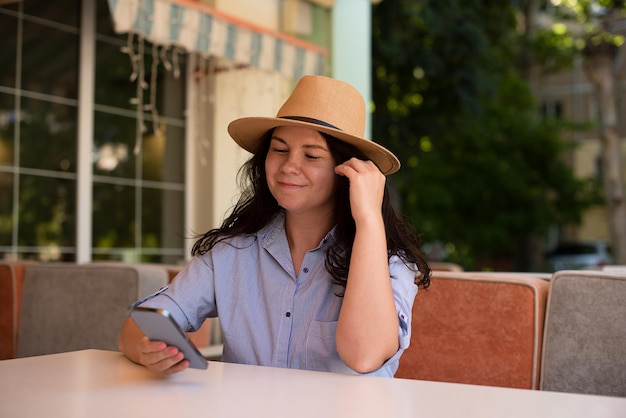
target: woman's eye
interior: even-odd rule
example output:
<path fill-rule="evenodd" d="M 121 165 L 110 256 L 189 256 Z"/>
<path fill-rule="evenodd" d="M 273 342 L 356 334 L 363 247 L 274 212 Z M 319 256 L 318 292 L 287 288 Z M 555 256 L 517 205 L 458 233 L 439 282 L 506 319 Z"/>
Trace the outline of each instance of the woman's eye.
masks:
<path fill-rule="evenodd" d="M 285 153 L 288 151 L 285 149 L 273 148 L 273 152 L 278 153 Z"/>
<path fill-rule="evenodd" d="M 307 154 L 305 155 L 307 159 L 316 160 L 322 157 L 317 156 L 308 154 Z"/>

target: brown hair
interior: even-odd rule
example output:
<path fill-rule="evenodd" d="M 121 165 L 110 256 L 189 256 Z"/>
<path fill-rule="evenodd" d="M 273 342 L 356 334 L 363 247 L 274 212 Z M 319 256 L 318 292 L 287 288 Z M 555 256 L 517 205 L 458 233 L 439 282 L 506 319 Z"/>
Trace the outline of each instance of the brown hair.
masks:
<path fill-rule="evenodd" d="M 265 161 L 269 148 L 272 130 L 265 135 L 255 153 L 241 168 L 238 174 L 239 183 L 243 191 L 237 203 L 219 228 L 212 229 L 198 238 L 192 249 L 192 255 L 204 254 L 212 249 L 215 244 L 227 238 L 241 234 L 254 234 L 267 225 L 282 210 L 271 193 L 266 180 Z M 382 206 L 382 213 L 386 231 L 388 256 L 397 255 L 408 265 L 415 263 L 417 267 L 415 283 L 424 288 L 429 287 L 431 270 L 421 249 L 418 235 L 409 223 L 397 215 L 390 202 L 388 186 L 386 184 Z M 349 265 L 356 228 L 351 212 L 349 197 L 349 180 L 341 175 L 338 183 L 336 209 L 336 242 L 326 252 L 325 265 L 334 282 L 344 287 L 347 281 Z M 326 140 L 336 164 L 340 164 L 353 157 L 367 159 L 358 149 L 325 133 L 321 133 Z"/>

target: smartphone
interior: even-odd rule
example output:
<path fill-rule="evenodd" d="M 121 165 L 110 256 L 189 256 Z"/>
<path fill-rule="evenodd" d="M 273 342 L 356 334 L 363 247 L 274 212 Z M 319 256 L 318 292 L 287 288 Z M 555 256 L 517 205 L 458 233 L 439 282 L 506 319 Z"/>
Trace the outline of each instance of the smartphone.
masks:
<path fill-rule="evenodd" d="M 167 310 L 161 309 L 141 307 L 132 307 L 129 312 L 130 317 L 135 321 L 147 337 L 151 340 L 158 341 L 162 341 L 169 345 L 177 347 L 184 354 L 184 358 L 189 361 L 191 368 L 204 369 L 208 369 L 208 362 L 189 339 L 185 333 L 172 318 Z"/>

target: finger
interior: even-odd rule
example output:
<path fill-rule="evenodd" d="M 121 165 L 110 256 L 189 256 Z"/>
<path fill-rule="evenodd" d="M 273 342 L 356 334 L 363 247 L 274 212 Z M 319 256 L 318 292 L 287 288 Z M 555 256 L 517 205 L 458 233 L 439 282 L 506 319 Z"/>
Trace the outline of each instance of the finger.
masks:
<path fill-rule="evenodd" d="M 352 174 L 379 173 L 380 171 L 376 165 L 372 161 L 368 160 L 360 160 L 356 158 L 351 158 L 345 162 L 335 167 L 335 172 L 348 177 L 352 175 Z"/>
<path fill-rule="evenodd" d="M 160 341 L 153 341 L 144 336 L 138 345 L 138 351 L 143 364 L 150 365 L 155 364 L 163 360 L 177 355 L 180 351 L 177 347 L 169 346 L 164 342 Z"/>
<path fill-rule="evenodd" d="M 184 355 L 181 351 L 174 356 L 164 359 L 159 362 L 152 365 L 149 368 L 154 371 L 168 375 L 172 374 L 177 373 L 186 369 L 189 365 L 189 361 L 184 359 Z"/>
<path fill-rule="evenodd" d="M 370 160 L 363 160 L 356 158 L 353 157 L 348 160 L 343 164 L 345 164 L 352 167 L 356 170 L 358 171 L 363 170 L 376 170 L 378 169 L 374 162 Z"/>
<path fill-rule="evenodd" d="M 364 161 L 361 161 L 353 158 L 335 167 L 335 173 L 338 174 L 343 175 L 349 178 L 354 175 L 358 174 L 361 171 L 363 171 L 363 167 L 358 166 Z"/>
<path fill-rule="evenodd" d="M 184 354 L 176 347 L 170 346 L 159 352 L 147 354 L 142 358 L 142 363 L 149 369 L 153 371 L 168 374 L 183 370 L 187 367 L 189 362 L 184 359 Z"/>
<path fill-rule="evenodd" d="M 148 337 L 143 337 L 140 342 L 139 351 L 145 353 L 152 353 L 159 352 L 165 349 L 167 346 L 166 342 L 149 340 Z"/>
<path fill-rule="evenodd" d="M 357 173 L 355 169 L 344 164 L 342 164 L 337 166 L 334 168 L 335 174 L 343 176 L 349 178 Z"/>
<path fill-rule="evenodd" d="M 164 374 L 169 375 L 181 372 L 185 370 L 189 367 L 190 362 L 187 360 L 183 360 L 168 368 L 163 371 Z"/>

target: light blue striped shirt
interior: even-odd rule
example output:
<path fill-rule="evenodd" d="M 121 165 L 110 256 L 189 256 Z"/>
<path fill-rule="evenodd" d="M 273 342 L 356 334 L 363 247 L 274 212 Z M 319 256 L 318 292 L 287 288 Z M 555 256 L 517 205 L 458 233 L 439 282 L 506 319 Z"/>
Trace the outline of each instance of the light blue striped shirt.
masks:
<path fill-rule="evenodd" d="M 144 306 L 167 309 L 181 327 L 189 331 L 197 329 L 207 317 L 219 317 L 224 340 L 223 361 L 247 364 L 357 374 L 342 361 L 337 353 L 335 334 L 342 298 L 335 295 L 344 289 L 334 284 L 324 265 L 325 250 L 334 240 L 333 230 L 322 241 L 318 247 L 307 252 L 299 272 L 295 274 L 284 227 L 284 216 L 281 215 L 255 235 L 234 237 L 218 244 L 209 252 L 194 257 L 169 286 L 141 303 Z M 390 274 L 399 321 L 399 350 L 377 370 L 369 375 L 392 377 L 396 371 L 401 354 L 409 346 L 411 327 L 411 310 L 418 289 L 414 282 L 415 273 L 395 255 L 390 262 Z"/>

